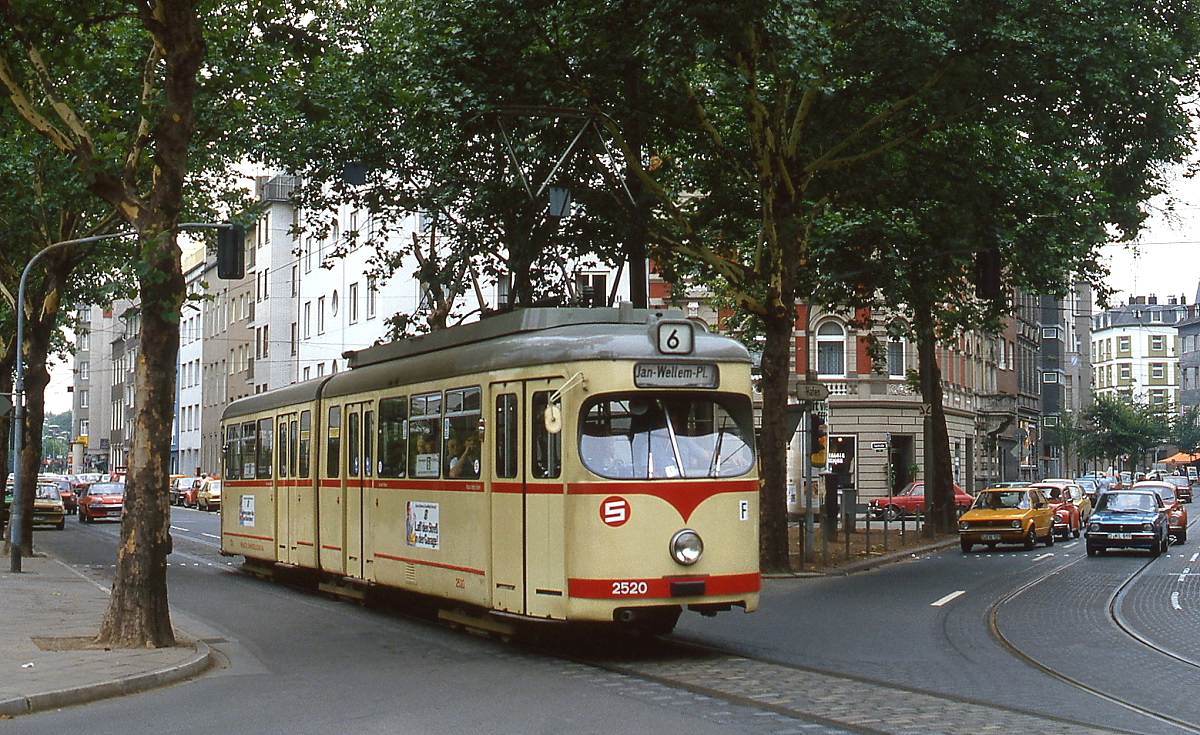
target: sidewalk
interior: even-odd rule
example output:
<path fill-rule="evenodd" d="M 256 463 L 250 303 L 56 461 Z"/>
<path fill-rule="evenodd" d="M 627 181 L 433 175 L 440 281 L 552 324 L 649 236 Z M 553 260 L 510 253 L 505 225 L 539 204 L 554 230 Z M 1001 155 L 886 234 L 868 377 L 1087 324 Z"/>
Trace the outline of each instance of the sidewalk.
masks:
<path fill-rule="evenodd" d="M 22 573 L 0 571 L 0 717 L 21 715 L 141 691 L 183 680 L 205 671 L 212 664 L 207 644 L 186 638 L 176 631 L 177 645 L 173 648 L 104 650 L 90 647 L 108 605 L 109 591 L 58 560 L 44 555 L 22 559 Z"/>

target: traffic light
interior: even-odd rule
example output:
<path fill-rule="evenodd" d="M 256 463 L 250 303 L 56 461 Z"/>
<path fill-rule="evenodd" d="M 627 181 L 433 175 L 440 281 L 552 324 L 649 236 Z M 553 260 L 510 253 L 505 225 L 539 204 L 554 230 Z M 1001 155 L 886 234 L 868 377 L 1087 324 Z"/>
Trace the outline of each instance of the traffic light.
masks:
<path fill-rule="evenodd" d="M 217 274 L 219 278 L 229 280 L 239 280 L 245 277 L 245 255 L 244 248 L 245 230 L 243 226 L 238 224 L 227 224 L 219 227 L 217 231 Z"/>
<path fill-rule="evenodd" d="M 827 462 L 827 427 L 822 416 L 813 412 L 810 416 L 810 462 L 813 467 L 824 467 Z"/>

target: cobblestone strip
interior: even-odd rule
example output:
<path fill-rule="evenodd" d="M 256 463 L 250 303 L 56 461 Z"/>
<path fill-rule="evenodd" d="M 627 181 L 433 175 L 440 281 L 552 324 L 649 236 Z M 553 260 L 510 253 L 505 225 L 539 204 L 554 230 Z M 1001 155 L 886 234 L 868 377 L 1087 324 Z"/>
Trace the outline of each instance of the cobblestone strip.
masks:
<path fill-rule="evenodd" d="M 679 660 L 671 662 L 623 662 L 610 666 L 615 670 L 675 683 L 716 696 L 732 697 L 800 718 L 810 717 L 844 724 L 852 728 L 892 735 L 1009 735 L 1015 732 L 1034 732 L 1044 735 L 1112 735 L 1120 731 L 1085 726 L 987 706 L 903 690 L 732 656 L 719 656 L 702 660 Z"/>

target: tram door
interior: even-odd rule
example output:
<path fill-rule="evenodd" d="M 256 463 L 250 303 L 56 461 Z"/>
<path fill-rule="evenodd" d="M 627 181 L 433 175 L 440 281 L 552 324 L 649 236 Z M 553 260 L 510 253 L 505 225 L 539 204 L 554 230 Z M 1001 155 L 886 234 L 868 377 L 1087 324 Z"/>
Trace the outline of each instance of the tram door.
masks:
<path fill-rule="evenodd" d="M 564 518 L 564 488 L 562 478 L 561 434 L 546 429 L 545 409 L 562 379 L 555 378 L 491 384 L 494 464 L 491 501 L 493 605 L 496 609 L 540 617 L 564 617 L 566 601 Z"/>
<path fill-rule="evenodd" d="M 373 457 L 374 412 L 370 403 L 347 404 L 345 414 L 345 502 L 344 506 L 345 552 L 344 573 L 348 576 L 362 578 L 364 573 L 364 553 L 367 543 L 365 537 L 367 525 L 364 516 L 368 490 L 371 484 Z"/>

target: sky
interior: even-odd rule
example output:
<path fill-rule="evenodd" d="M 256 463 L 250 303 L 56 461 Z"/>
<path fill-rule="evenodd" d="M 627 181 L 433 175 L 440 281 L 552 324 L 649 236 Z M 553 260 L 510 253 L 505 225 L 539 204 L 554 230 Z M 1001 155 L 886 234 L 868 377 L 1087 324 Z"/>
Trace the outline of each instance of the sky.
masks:
<path fill-rule="evenodd" d="M 1176 200 L 1172 211 L 1167 211 L 1165 197 L 1152 202 L 1148 208 L 1152 214 L 1136 243 L 1129 246 L 1106 246 L 1104 250 L 1111 273 L 1107 283 L 1117 291 L 1113 300 L 1127 304 L 1130 295 L 1159 296 L 1159 303 L 1165 303 L 1167 296 L 1184 296 L 1187 304 L 1195 303 L 1200 282 L 1200 179 L 1179 176 L 1174 179 L 1169 196 Z"/>

